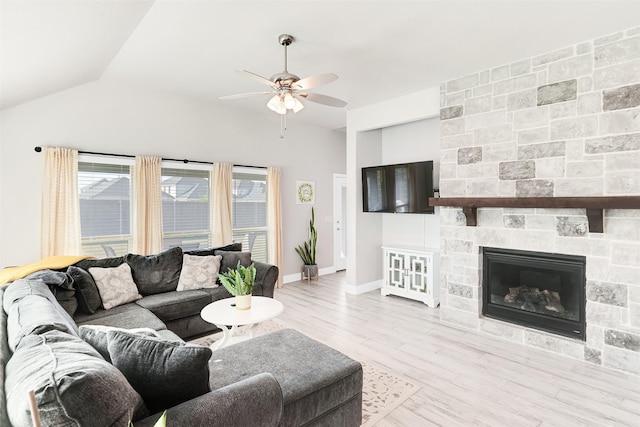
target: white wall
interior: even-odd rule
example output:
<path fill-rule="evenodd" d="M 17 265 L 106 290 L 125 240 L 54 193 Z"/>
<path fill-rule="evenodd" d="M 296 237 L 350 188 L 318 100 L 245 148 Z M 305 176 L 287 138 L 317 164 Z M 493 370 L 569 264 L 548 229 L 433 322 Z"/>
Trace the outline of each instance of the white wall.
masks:
<path fill-rule="evenodd" d="M 434 160 L 434 186 L 438 189 L 440 156 L 440 118 L 430 118 L 388 127 L 382 128 L 382 164 L 404 163 L 429 160 Z M 382 218 L 382 245 L 398 245 L 439 248 L 440 243 L 439 222 L 439 208 L 436 208 L 436 214 L 394 214 L 388 213 L 380 214 Z"/>
<path fill-rule="evenodd" d="M 295 117 L 289 118 L 285 140 L 279 138 L 280 124 L 278 115 L 266 116 L 250 114 L 233 108 L 225 108 L 198 100 L 150 91 L 116 82 L 97 81 L 49 96 L 1 112 L 0 166 L 0 267 L 33 262 L 40 258 L 40 199 L 42 154 L 34 152 L 34 146 L 63 146 L 86 151 L 96 151 L 123 154 L 144 154 L 213 162 L 222 161 L 255 166 L 279 166 L 282 172 L 282 195 L 284 259 L 283 274 L 298 273 L 301 263 L 293 248 L 306 239 L 310 206 L 295 204 L 295 180 L 316 181 L 316 225 L 319 234 L 318 263 L 321 268 L 333 266 L 332 201 L 332 173 L 345 173 L 345 134 L 295 122 Z"/>

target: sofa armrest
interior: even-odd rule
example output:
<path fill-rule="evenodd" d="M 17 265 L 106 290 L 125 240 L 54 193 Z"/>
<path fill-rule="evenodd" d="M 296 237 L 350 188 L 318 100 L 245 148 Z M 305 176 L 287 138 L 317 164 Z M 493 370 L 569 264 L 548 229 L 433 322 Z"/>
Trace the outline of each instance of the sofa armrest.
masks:
<path fill-rule="evenodd" d="M 273 298 L 275 286 L 279 275 L 279 270 L 277 266 L 259 261 L 251 261 L 254 263 L 256 270 L 256 276 L 252 294 L 255 296 L 261 296 Z"/>
<path fill-rule="evenodd" d="M 175 426 L 206 427 L 216 427 L 277 426 L 281 419 L 283 408 L 283 400 L 282 391 L 278 382 L 270 373 L 261 373 L 205 394 L 175 406 L 167 410 L 167 425 Z M 158 413 L 134 422 L 135 427 L 153 426 L 162 414 Z"/>

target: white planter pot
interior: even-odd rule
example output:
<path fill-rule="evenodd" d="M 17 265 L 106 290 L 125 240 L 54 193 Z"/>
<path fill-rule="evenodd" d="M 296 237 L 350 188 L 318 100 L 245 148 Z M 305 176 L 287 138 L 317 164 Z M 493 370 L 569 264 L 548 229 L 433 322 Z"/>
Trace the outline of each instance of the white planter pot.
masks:
<path fill-rule="evenodd" d="M 241 296 L 235 296 L 236 309 L 239 310 L 247 310 L 251 308 L 251 299 L 252 295 L 245 295 Z"/>

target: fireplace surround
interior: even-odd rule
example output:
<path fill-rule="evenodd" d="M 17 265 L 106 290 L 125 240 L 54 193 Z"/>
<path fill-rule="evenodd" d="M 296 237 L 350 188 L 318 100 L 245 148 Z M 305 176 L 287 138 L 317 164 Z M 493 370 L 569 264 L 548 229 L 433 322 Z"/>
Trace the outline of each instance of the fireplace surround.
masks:
<path fill-rule="evenodd" d="M 482 287 L 483 301 L 482 312 L 484 316 L 517 324 L 585 341 L 585 277 L 586 257 L 580 256 L 484 247 L 483 252 L 483 276 Z"/>

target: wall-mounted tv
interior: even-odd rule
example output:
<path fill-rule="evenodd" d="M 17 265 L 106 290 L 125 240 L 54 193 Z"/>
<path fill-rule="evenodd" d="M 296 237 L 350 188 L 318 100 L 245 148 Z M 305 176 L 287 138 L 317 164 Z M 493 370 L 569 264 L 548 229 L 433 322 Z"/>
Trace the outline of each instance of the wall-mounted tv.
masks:
<path fill-rule="evenodd" d="M 428 199 L 434 195 L 433 180 L 433 161 L 423 161 L 410 163 L 387 165 L 362 168 L 363 212 L 411 213 L 434 214 L 434 207 L 429 206 Z"/>

